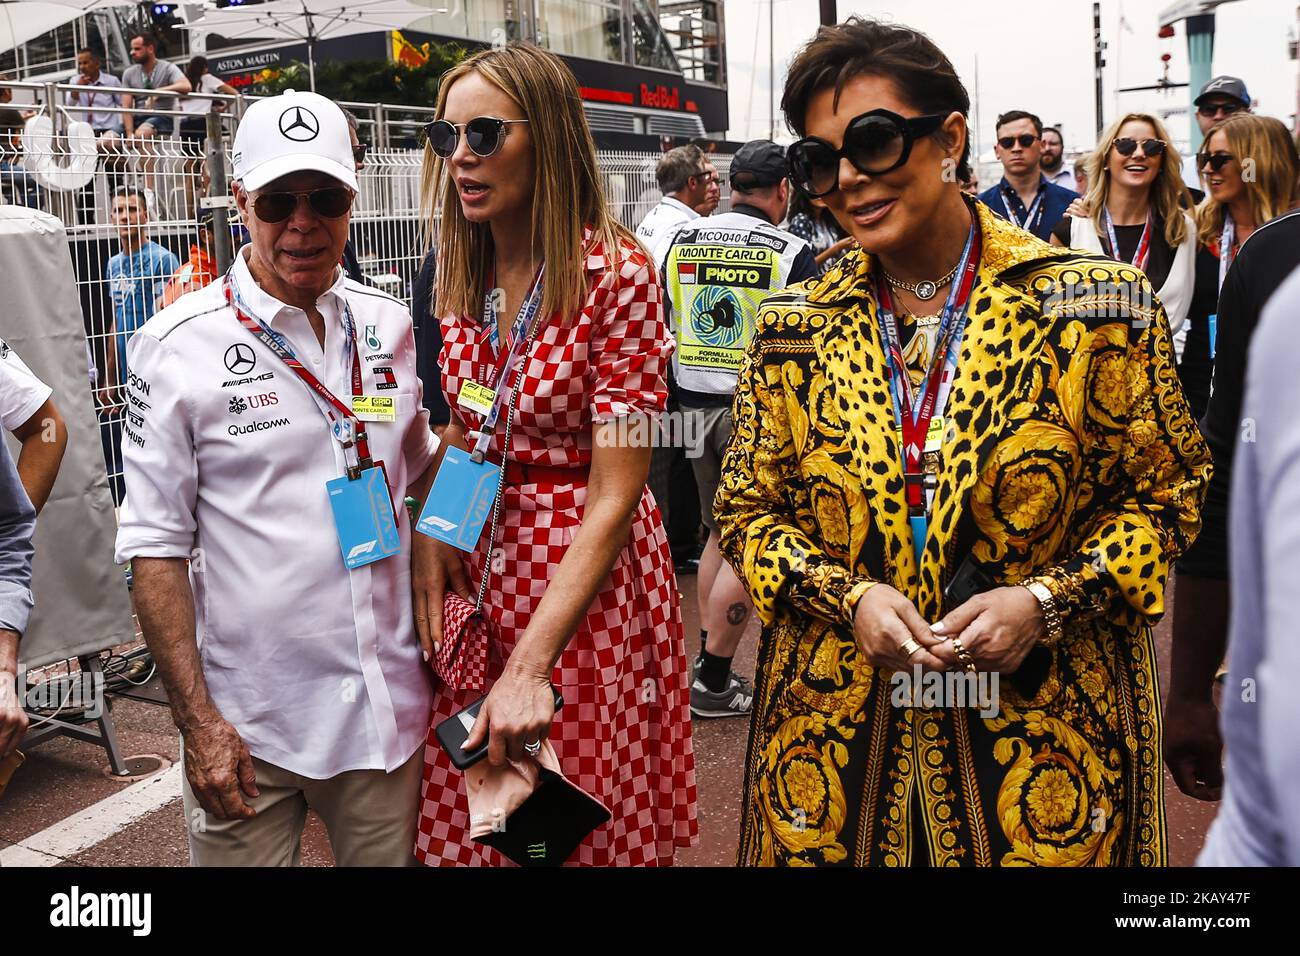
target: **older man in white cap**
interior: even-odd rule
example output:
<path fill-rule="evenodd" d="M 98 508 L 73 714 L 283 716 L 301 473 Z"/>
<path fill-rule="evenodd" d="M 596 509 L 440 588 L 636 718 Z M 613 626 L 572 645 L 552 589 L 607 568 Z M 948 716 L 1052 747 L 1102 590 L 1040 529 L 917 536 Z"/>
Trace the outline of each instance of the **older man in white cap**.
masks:
<path fill-rule="evenodd" d="M 129 345 L 128 417 L 124 427 L 125 500 L 117 543 L 118 561 L 133 561 L 135 603 L 141 627 L 161 672 L 184 744 L 184 801 L 193 865 L 294 865 L 308 808 L 322 816 L 341 865 L 406 865 L 412 861 L 422 755 L 432 691 L 413 619 L 411 527 L 402 498 L 427 494 L 438 446 L 421 405 L 410 312 L 398 300 L 347 279 L 338 267 L 357 183 L 347 124 L 338 106 L 316 94 L 290 92 L 254 103 L 246 112 L 233 142 L 234 196 L 251 238 L 224 279 L 182 297 L 142 326 Z"/>

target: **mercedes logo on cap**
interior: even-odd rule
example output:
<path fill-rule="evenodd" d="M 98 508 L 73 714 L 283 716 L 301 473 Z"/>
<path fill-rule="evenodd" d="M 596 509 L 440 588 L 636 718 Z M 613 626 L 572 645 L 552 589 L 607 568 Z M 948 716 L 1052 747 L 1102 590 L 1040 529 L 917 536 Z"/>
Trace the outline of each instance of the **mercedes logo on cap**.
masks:
<path fill-rule="evenodd" d="M 300 106 L 292 106 L 283 112 L 279 119 L 279 130 L 286 138 L 296 142 L 307 142 L 313 140 L 319 133 L 319 122 L 316 116 L 309 110 Z"/>
<path fill-rule="evenodd" d="M 245 375 L 255 367 L 256 358 L 252 349 L 248 344 L 238 343 L 227 348 L 224 358 L 225 364 L 230 372 L 237 375 Z"/>

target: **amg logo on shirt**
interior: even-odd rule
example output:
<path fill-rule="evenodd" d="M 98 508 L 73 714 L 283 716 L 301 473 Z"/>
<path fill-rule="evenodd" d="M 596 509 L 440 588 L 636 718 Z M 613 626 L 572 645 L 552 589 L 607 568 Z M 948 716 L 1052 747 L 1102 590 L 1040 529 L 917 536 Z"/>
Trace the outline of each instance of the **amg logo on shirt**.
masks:
<path fill-rule="evenodd" d="M 220 386 L 224 388 L 231 387 L 236 387 L 242 385 L 274 378 L 274 373 L 269 371 L 259 375 L 223 382 Z"/>
<path fill-rule="evenodd" d="M 398 384 L 396 380 L 391 367 L 385 366 L 378 366 L 372 369 L 377 380 L 375 387 L 381 390 L 394 389 L 398 388 Z"/>

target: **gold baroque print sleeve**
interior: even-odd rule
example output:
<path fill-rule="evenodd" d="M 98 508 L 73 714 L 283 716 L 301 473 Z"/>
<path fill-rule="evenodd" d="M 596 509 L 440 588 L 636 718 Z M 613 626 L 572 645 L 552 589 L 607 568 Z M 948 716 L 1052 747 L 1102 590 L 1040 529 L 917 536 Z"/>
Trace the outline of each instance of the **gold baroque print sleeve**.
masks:
<path fill-rule="evenodd" d="M 1092 282 L 1107 282 L 1133 292 L 1081 298 L 1081 308 L 1095 311 L 1101 301 L 1119 321 L 1071 318 L 1068 306 L 1058 312 L 1065 325 L 1053 350 L 1059 373 L 1057 391 L 1062 410 L 1083 445 L 1078 513 L 1082 519 L 1075 549 L 1065 560 L 1035 575 L 1052 593 L 1066 620 L 1108 612 L 1117 598 L 1139 615 L 1154 619 L 1164 612 L 1164 594 L 1171 562 L 1189 546 L 1199 530 L 1201 508 L 1211 469 L 1209 452 L 1194 421 L 1177 376 L 1167 316 L 1144 276 L 1110 266 L 1105 277 L 1092 269 Z"/>
<path fill-rule="evenodd" d="M 759 618 L 766 626 L 776 618 L 778 602 L 784 599 L 795 609 L 829 623 L 852 627 L 855 604 L 875 582 L 853 572 L 830 556 L 797 521 L 786 489 L 799 466 L 790 415 L 805 416 L 799 427 L 808 430 L 807 412 L 790 401 L 788 376 L 806 374 L 800 369 L 782 368 L 790 363 L 776 361 L 780 351 L 768 348 L 765 338 L 784 318 L 779 309 L 761 310 L 757 329 L 740 371 L 733 407 L 733 434 L 724 459 L 715 508 L 722 552 L 749 591 Z"/>

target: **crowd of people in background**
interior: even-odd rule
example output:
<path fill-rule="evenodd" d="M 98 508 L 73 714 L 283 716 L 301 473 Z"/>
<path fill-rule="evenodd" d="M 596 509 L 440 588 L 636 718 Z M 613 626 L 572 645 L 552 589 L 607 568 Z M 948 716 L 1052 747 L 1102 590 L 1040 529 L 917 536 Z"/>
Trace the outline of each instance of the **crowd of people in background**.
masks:
<path fill-rule="evenodd" d="M 400 335 L 392 301 L 367 289 L 348 236 L 348 211 L 366 155 L 355 117 L 312 95 L 311 104 L 339 122 L 338 141 L 308 148 L 276 141 L 268 105 L 240 142 L 262 131 L 293 162 L 270 193 L 253 155 L 236 156 L 236 195 L 251 236 L 218 300 L 212 219 L 203 220 L 186 262 L 148 238 L 159 138 L 203 139 L 209 103 L 178 93 L 235 93 L 196 56 L 183 71 L 138 35 L 120 82 L 86 49 L 68 102 L 91 124 L 106 156 L 133 141 L 147 159 L 111 199 L 120 248 L 106 264 L 114 314 L 101 389 L 114 414 L 130 402 L 128 363 L 142 359 L 175 390 L 175 407 L 218 399 L 165 366 L 166 349 L 202 345 L 197 323 L 164 347 L 177 316 L 254 301 L 328 358 L 327 320 L 366 336 L 366 375 L 394 390 L 407 360 L 424 387 L 402 380 L 405 438 L 390 444 L 400 486 L 421 503 L 448 448 L 501 476 L 488 540 L 467 551 L 406 534 L 414 598 L 375 574 L 389 601 L 413 601 L 402 647 L 388 653 L 371 708 L 388 723 L 366 745 L 410 791 L 411 819 L 391 824 L 389 857 L 433 864 L 499 862 L 434 731 L 484 690 L 441 659 L 450 640 L 491 680 L 470 740 L 489 746 L 494 769 L 532 755 L 603 802 L 614 823 L 577 852 L 582 864 L 664 864 L 698 832 L 690 719 L 749 718 L 739 860 L 746 865 L 1165 864 L 1162 759 L 1185 794 L 1225 802 L 1205 852 L 1215 862 L 1300 862 L 1293 765 L 1275 752 L 1295 709 L 1292 699 L 1251 710 L 1226 693 L 1227 788 L 1213 688 L 1295 655 L 1281 644 L 1269 581 L 1235 579 L 1230 629 L 1228 551 L 1247 569 L 1274 561 L 1293 569 L 1295 495 L 1273 479 L 1296 475 L 1287 454 L 1237 447 L 1243 408 L 1293 441 L 1294 417 L 1269 411 L 1269 385 L 1294 390 L 1280 314 L 1300 301 L 1300 153 L 1283 122 L 1255 114 L 1243 80 L 1218 75 L 1195 98 L 1201 139 L 1184 158 L 1159 116 L 1133 111 L 1110 122 L 1091 151 L 1067 163 L 1061 132 L 1019 106 L 992 124 L 1001 178 L 980 192 L 971 157 L 968 94 L 946 54 L 911 28 L 856 18 L 819 31 L 789 66 L 781 107 L 797 142 L 741 144 L 722 181 L 705 142 L 666 149 L 654 169 L 661 199 L 632 230 L 609 210 L 572 77 L 556 56 L 523 44 L 478 53 L 447 74 L 426 134 L 423 219 L 441 226 L 413 284 L 415 327 Z M 339 778 L 365 749 L 246 714 L 234 656 L 219 676 L 232 711 L 218 741 L 188 726 L 207 758 L 230 765 L 222 783 L 188 768 L 186 798 L 228 823 L 190 842 L 196 860 L 240 862 L 256 793 L 243 784 L 246 764 L 304 794 L 314 767 Z M 105 426 L 105 459 L 126 458 L 121 558 L 155 563 L 145 637 L 175 650 L 185 637 L 161 612 L 190 528 L 205 520 L 236 549 L 244 540 L 227 514 L 161 482 L 197 469 L 190 425 L 152 415 L 149 450 Z M 961 705 L 898 708 L 894 675 L 929 671 L 1002 674 L 1000 718 L 985 721 Z M 633 448 L 612 439 L 619 419 L 668 412 L 691 440 Z M 1172 690 L 1158 696 L 1152 636 L 1177 567 Z M 0 188 L 12 199 L 33 189 L 14 153 L 22 116 L 0 107 Z M 695 654 L 687 649 L 674 574 L 696 574 L 700 635 Z M 439 679 L 432 688 L 393 673 L 417 642 Z M 755 617 L 762 626 L 756 675 L 736 672 L 737 649 Z M 198 694 L 202 662 L 162 664 L 163 679 Z M 320 465 L 289 460 L 270 443 L 259 447 L 289 482 Z M 459 636 L 480 617 L 492 633 L 491 654 Z M 289 266 L 276 244 L 320 234 Z M 348 298 L 356 299 L 380 318 L 355 330 Z M 293 857 L 291 827 L 267 845 Z M 558 673 L 567 704 L 557 711 L 549 681 Z"/>

